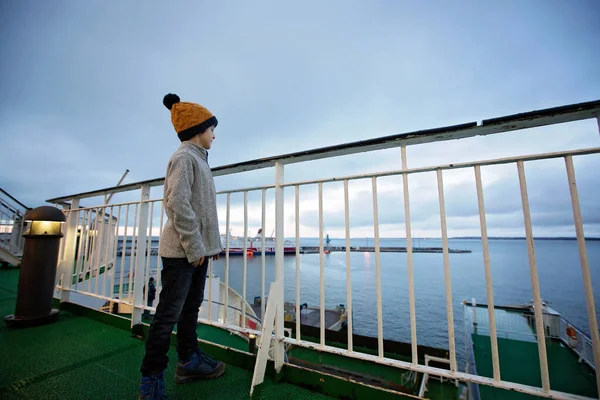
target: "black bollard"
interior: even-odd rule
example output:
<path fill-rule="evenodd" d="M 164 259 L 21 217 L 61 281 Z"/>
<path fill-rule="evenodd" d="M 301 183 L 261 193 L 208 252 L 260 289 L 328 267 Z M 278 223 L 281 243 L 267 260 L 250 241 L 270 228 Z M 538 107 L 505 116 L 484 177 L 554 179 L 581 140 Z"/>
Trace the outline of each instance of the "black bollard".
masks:
<path fill-rule="evenodd" d="M 56 282 L 56 274 L 60 243 L 62 236 L 62 224 L 67 220 L 61 210 L 51 206 L 42 206 L 28 212 L 25 216 L 25 220 L 31 223 L 29 228 L 23 235 L 25 239 L 23 255 L 20 270 L 15 314 L 6 316 L 4 321 L 11 327 L 30 327 L 54 322 L 58 316 L 58 309 L 52 309 L 53 294 Z"/>

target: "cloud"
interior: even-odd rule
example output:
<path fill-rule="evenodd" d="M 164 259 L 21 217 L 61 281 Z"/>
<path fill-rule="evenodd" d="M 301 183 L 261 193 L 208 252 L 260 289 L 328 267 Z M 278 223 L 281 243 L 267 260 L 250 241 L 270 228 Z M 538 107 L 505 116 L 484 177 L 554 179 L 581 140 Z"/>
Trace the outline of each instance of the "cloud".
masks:
<path fill-rule="evenodd" d="M 591 4 L 575 9 L 565 4 L 550 8 L 530 2 L 520 5 L 470 3 L 467 7 L 440 2 L 434 8 L 405 4 L 320 3 L 308 8 L 283 3 L 242 5 L 181 3 L 175 7 L 154 1 L 141 9 L 135 4 L 92 2 L 81 4 L 3 4 L 1 81 L 0 132 L 5 168 L 0 174 L 1 186 L 28 205 L 40 205 L 46 199 L 115 185 L 125 170 L 130 170 L 125 183 L 163 177 L 168 159 L 179 144 L 166 109 L 160 103 L 167 91 L 208 107 L 220 120 L 209 162 L 215 166 L 408 131 L 431 128 L 547 107 L 596 99 L 600 89 L 596 71 L 600 70 L 600 59 L 596 50 L 600 32 Z M 414 146 L 407 149 L 409 167 L 465 161 L 597 145 L 597 124 L 591 121 L 473 139 Z M 382 151 L 286 166 L 285 177 L 290 182 L 400 169 L 399 148 Z M 477 209 L 470 170 L 463 175 L 444 172 L 449 226 L 468 226 Z M 436 184 L 434 176 L 411 176 L 411 214 L 416 229 L 434 232 L 438 209 Z M 520 199 L 514 177 L 504 182 L 506 170 L 490 168 L 485 177 L 486 205 L 492 226 L 494 215 L 505 216 L 515 212 Z M 531 178 L 532 213 L 542 226 L 565 225 L 570 201 L 564 187 L 557 196 L 551 187 L 536 188 L 536 171 Z M 381 227 L 391 234 L 402 233 L 403 209 L 401 182 L 379 182 Z M 372 200 L 369 180 L 352 183 L 352 226 L 372 226 Z M 274 170 L 266 170 L 215 179 L 219 190 L 273 184 Z M 335 184 L 325 184 L 327 196 L 325 219 L 328 227 L 341 227 L 343 194 Z M 316 185 L 300 188 L 303 231 L 314 235 Z M 592 224 L 596 217 L 594 176 L 582 180 L 580 197 L 585 222 Z M 293 190 L 286 190 L 286 235 L 294 219 Z M 138 201 L 139 192 L 114 195 L 113 202 Z M 250 195 L 251 225 L 255 225 L 260 202 Z M 236 229 L 240 222 L 240 199 L 234 195 Z M 556 207 L 540 205 L 547 197 L 561 202 Z M 152 189 L 153 199 L 163 196 L 161 187 Z M 556 178 L 551 175 L 538 175 L 550 185 Z M 101 198 L 85 200 L 86 205 L 101 204 Z M 509 31 L 503 22 L 511 19 Z M 204 17 L 199 29 L 198 14 Z"/>
<path fill-rule="evenodd" d="M 533 225 L 541 235 L 553 235 L 556 231 L 563 232 L 569 230 L 574 232 L 572 206 L 564 164 L 557 159 L 526 164 L 527 189 Z M 523 230 L 523 215 L 520 188 L 515 166 L 513 173 L 497 176 L 492 182 L 484 182 L 483 191 L 488 227 L 493 230 L 510 228 Z M 474 177 L 445 185 L 444 189 L 446 214 L 450 230 L 470 230 L 473 235 L 479 235 L 479 212 Z M 439 199 L 437 189 L 437 179 L 434 173 L 426 173 L 416 179 L 414 186 L 409 184 L 411 219 L 412 227 L 440 235 Z M 596 235 L 600 234 L 597 228 L 600 221 L 600 206 L 594 200 L 600 194 L 596 176 L 593 171 L 598 167 L 598 160 L 590 159 L 580 161 L 577 170 L 581 212 L 583 217 L 583 223 L 589 227 L 588 235 Z M 403 231 L 405 222 L 403 193 L 400 179 L 378 187 L 378 224 L 396 227 L 396 231 Z M 361 228 L 372 228 L 374 219 L 373 214 L 373 198 L 371 190 L 358 190 L 350 199 L 350 226 Z M 327 228 L 340 232 L 345 226 L 344 208 L 324 211 L 324 221 Z M 301 221 L 313 228 L 318 227 L 318 209 L 309 209 L 301 214 Z M 410 175 L 409 183 L 414 179 Z"/>

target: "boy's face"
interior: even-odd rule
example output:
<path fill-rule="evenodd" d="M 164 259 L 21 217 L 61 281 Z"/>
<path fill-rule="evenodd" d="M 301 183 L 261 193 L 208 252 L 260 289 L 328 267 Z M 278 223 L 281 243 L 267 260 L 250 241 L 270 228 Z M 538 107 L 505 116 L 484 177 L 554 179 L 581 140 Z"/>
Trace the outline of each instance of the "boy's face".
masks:
<path fill-rule="evenodd" d="M 211 127 L 201 134 L 198 135 L 198 141 L 201 146 L 207 150 L 211 148 L 212 141 L 215 139 L 214 130 L 214 126 L 211 126 Z"/>

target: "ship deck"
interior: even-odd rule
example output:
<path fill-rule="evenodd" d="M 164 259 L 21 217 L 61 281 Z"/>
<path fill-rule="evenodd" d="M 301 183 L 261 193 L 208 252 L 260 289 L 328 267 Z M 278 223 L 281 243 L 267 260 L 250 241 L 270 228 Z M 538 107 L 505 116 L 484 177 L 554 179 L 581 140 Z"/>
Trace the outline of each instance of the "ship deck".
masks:
<path fill-rule="evenodd" d="M 68 303 L 62 303 L 58 323 L 23 329 L 9 329 L 5 323 L 0 324 L 0 350 L 4 356 L 0 366 L 0 399 L 129 399 L 137 398 L 140 363 L 144 353 L 144 342 L 131 334 L 130 320 Z M 260 399 L 282 399 L 372 398 L 389 399 L 416 398 L 391 391 L 405 383 L 408 372 L 366 361 L 356 360 L 303 348 L 293 348 L 288 351 L 290 360 L 297 365 L 286 365 L 281 375 L 276 380 L 271 366 L 256 397 Z M 248 352 L 248 344 L 244 339 L 216 327 L 199 325 L 198 332 L 204 348 L 215 357 L 225 361 L 228 365 L 227 373 L 217 381 L 199 382 L 187 385 L 175 385 L 173 378 L 176 355 L 174 347 L 169 353 L 170 363 L 167 373 L 166 387 L 173 399 L 196 399 L 200 392 L 203 399 L 248 399 L 255 357 Z M 0 315 L 12 314 L 16 303 L 18 270 L 0 268 Z M 457 390 L 454 386 L 429 380 L 427 397 L 434 399 L 457 399 Z M 322 370 L 310 367 L 317 363 Z M 386 387 L 386 391 L 374 386 Z"/>
<path fill-rule="evenodd" d="M 498 346 L 501 378 L 504 380 L 538 387 L 542 387 L 538 347 L 535 336 L 525 318 L 518 318 L 519 314 L 496 309 L 496 317 L 499 330 L 510 323 L 512 332 L 499 333 Z M 559 391 L 594 398 L 598 397 L 595 374 L 593 369 L 583 362 L 579 362 L 579 357 L 561 342 L 555 339 L 547 339 L 546 344 L 550 383 L 551 390 Z M 487 324 L 487 312 L 479 312 L 477 316 L 480 326 L 484 327 L 482 331 L 471 335 L 477 371 L 482 376 L 493 377 L 492 356 L 490 337 L 485 328 Z M 537 397 L 516 392 L 501 390 L 487 386 L 479 385 L 481 400 L 499 399 L 516 400 L 533 399 Z"/>

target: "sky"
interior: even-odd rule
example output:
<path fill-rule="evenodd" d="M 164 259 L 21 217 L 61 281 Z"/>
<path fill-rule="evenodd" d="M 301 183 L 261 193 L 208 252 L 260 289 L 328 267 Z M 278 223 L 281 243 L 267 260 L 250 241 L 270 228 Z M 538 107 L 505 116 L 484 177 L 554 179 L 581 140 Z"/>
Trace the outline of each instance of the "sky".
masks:
<path fill-rule="evenodd" d="M 216 166 L 388 135 L 467 122 L 545 108 L 600 99 L 599 2 L 592 0 L 569 2 L 555 0 L 484 2 L 311 1 L 299 3 L 255 2 L 146 1 L 143 8 L 131 1 L 41 1 L 0 2 L 0 144 L 3 166 L 0 170 L 0 186 L 30 207 L 43 205 L 46 199 L 114 186 L 128 168 L 125 184 L 164 176 L 168 159 L 180 144 L 161 99 L 168 92 L 178 93 L 182 100 L 201 103 L 220 119 L 209 161 Z M 600 146 L 598 122 L 586 121 L 455 141 L 407 147 L 408 167 L 416 167 Z M 541 236 L 575 235 L 564 159 L 525 163 L 534 234 Z M 524 236 L 523 217 L 516 165 L 482 168 L 484 194 L 490 236 Z M 285 166 L 285 181 L 290 182 L 401 169 L 400 148 Z M 479 236 L 479 218 L 473 169 L 443 172 L 449 236 Z M 440 221 L 436 174 L 409 175 L 412 235 L 422 237 L 440 237 Z M 596 171 L 600 166 L 598 155 L 575 157 L 575 167 L 586 236 L 600 236 L 600 187 Z M 403 237 L 406 233 L 401 176 L 377 179 L 379 233 L 383 237 Z M 355 237 L 374 236 L 372 181 L 364 179 L 349 181 L 350 232 Z M 324 232 L 335 238 L 345 236 L 343 184 L 324 184 Z M 300 186 L 300 234 L 306 238 L 319 235 L 317 185 Z M 273 168 L 215 179 L 218 191 L 273 184 Z M 248 193 L 250 235 L 261 225 L 261 191 Z M 243 234 L 243 195 L 232 195 L 231 233 Z M 295 234 L 294 188 L 285 190 L 285 235 Z M 267 191 L 267 234 L 274 229 L 273 190 Z M 221 230 L 225 230 L 225 195 L 218 195 Z M 139 192 L 114 195 L 113 203 L 139 199 Z M 162 197 L 162 186 L 153 189 L 152 198 Z M 83 201 L 86 206 L 100 205 L 98 198 Z"/>

